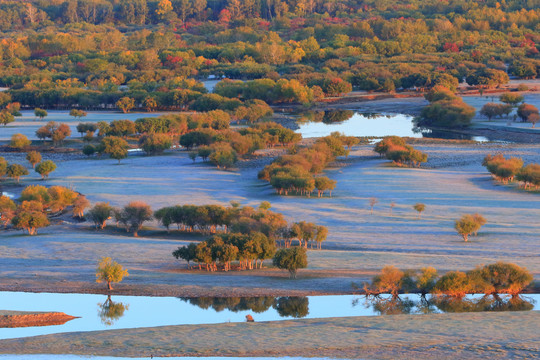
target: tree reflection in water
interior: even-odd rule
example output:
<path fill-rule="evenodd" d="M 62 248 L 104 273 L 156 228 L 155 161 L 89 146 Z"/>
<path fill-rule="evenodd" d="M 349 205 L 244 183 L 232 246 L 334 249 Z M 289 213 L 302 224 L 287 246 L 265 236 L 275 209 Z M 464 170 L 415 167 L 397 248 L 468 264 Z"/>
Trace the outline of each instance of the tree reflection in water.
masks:
<path fill-rule="evenodd" d="M 233 312 L 248 311 L 252 311 L 256 313 L 264 313 L 272 307 L 277 311 L 280 316 L 285 317 L 291 317 L 300 318 L 309 315 L 309 301 L 307 297 L 281 297 L 277 298 L 268 296 L 266 297 L 234 297 L 230 298 L 212 297 L 200 297 L 196 298 L 182 297 L 180 299 L 191 304 L 199 307 L 203 309 L 207 309 L 211 308 L 217 312 L 228 310 Z"/>
<path fill-rule="evenodd" d="M 447 296 L 433 296 L 428 298 L 423 296 L 419 297 L 419 300 L 413 300 L 409 298 L 377 296 L 365 296 L 364 308 L 372 308 L 374 312 L 380 315 L 413 314 L 425 314 L 437 312 L 449 313 L 472 312 L 499 311 L 528 311 L 534 309 L 534 300 L 519 296 L 503 296 L 495 294 L 493 295 L 485 295 L 480 298 L 458 298 Z M 352 305 L 355 306 L 359 303 L 359 299 L 354 299 Z"/>
<path fill-rule="evenodd" d="M 124 304 L 120 302 L 113 302 L 110 295 L 108 295 L 106 301 L 100 305 L 98 302 L 98 314 L 100 318 L 102 323 L 108 326 L 112 325 L 119 319 L 123 316 L 125 311 L 129 309 L 129 304 Z"/>

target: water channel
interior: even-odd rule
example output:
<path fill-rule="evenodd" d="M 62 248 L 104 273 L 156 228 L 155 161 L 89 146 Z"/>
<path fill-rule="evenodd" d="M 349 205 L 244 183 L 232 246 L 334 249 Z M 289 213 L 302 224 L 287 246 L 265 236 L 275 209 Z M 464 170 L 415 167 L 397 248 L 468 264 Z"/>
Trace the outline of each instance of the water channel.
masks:
<path fill-rule="evenodd" d="M 460 301 L 430 298 L 424 299 L 417 295 L 407 294 L 394 301 L 389 295 L 378 298 L 367 298 L 363 296 L 345 295 L 294 297 L 212 298 L 208 297 L 192 298 L 133 296 L 111 296 L 88 294 L 73 294 L 2 292 L 0 296 L 0 309 L 12 311 L 41 311 L 60 312 L 79 317 L 62 325 L 16 328 L 0 328 L 0 339 L 16 338 L 66 332 L 90 331 L 173 325 L 206 324 L 246 321 L 246 315 L 251 315 L 255 321 L 273 321 L 300 318 L 321 318 L 359 316 L 374 316 L 398 314 L 419 314 L 449 312 L 508 311 L 519 311 L 540 310 L 540 294 L 526 295 L 514 300 L 503 295 L 499 298 L 485 297 L 479 295 L 469 296 Z"/>

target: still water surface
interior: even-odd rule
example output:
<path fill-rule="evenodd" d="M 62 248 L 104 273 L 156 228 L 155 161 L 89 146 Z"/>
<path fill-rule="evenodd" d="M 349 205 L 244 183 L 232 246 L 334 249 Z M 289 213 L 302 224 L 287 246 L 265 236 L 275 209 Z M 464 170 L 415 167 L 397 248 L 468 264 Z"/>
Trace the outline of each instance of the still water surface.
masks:
<path fill-rule="evenodd" d="M 272 321 L 297 318 L 319 318 L 361 316 L 372 316 L 398 314 L 416 314 L 471 311 L 540 310 L 538 294 L 524 296 L 518 301 L 511 302 L 508 298 L 495 299 L 478 296 L 468 296 L 465 301 L 456 302 L 424 301 L 417 295 L 402 295 L 398 301 L 394 301 L 388 296 L 376 299 L 350 295 L 295 297 L 212 298 L 190 298 L 127 296 L 113 296 L 109 298 L 105 295 L 4 292 L 0 294 L 0 309 L 15 311 L 56 311 L 79 317 L 62 325 L 19 328 L 0 328 L 0 339 L 15 338 L 65 332 L 69 332 L 192 324 L 207 324 L 246 321 L 246 315 L 252 315 L 255 321 Z"/>

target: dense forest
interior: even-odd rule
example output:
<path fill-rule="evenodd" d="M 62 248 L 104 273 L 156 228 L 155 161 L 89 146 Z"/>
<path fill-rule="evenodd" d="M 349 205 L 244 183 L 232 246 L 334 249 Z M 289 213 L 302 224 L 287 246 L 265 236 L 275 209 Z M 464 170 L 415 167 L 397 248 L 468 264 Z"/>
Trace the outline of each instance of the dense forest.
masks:
<path fill-rule="evenodd" d="M 221 97 L 264 100 L 268 103 L 310 103 L 325 96 L 336 96 L 354 90 L 395 92 L 404 89 L 427 89 L 439 84 L 451 89 L 464 80 L 471 86 L 492 87 L 508 82 L 508 75 L 523 79 L 536 78 L 540 72 L 540 0 L 479 1 L 475 0 L 425 1 L 353 0 L 158 0 L 40 0 L 16 1 L 2 0 L 0 4 L 0 86 L 9 87 L 10 99 L 0 99 L 0 108 L 10 102 L 19 102 L 24 107 L 58 107 L 103 108 L 114 107 L 119 99 L 127 97 L 135 100 L 134 107 L 185 108 L 205 94 L 206 90 L 198 80 L 213 76 L 252 81 L 244 82 L 230 81 L 215 89 Z"/>

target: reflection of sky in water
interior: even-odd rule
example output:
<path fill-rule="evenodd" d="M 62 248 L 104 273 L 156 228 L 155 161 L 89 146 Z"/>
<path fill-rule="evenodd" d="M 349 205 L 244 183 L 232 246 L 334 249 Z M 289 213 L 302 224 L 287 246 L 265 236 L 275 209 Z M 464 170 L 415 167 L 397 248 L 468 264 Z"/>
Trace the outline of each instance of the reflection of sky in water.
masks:
<path fill-rule="evenodd" d="M 355 113 L 351 118 L 342 122 L 330 124 L 319 122 L 310 122 L 299 124 L 300 129 L 296 132 L 300 132 L 304 138 L 319 137 L 326 136 L 335 131 L 341 132 L 349 136 L 372 136 L 379 137 L 391 135 L 414 137 L 422 137 L 422 134 L 413 132 L 412 116 L 404 115 L 386 115 L 369 118 L 359 113 Z"/>
<path fill-rule="evenodd" d="M 430 136 L 430 130 L 422 130 L 422 132 L 414 132 L 413 116 L 401 114 L 385 115 L 380 115 L 371 114 L 368 116 L 356 112 L 348 119 L 340 122 L 330 123 L 306 121 L 298 121 L 299 128 L 296 132 L 301 133 L 303 138 L 322 137 L 327 136 L 336 131 L 344 134 L 348 136 L 369 137 L 381 137 L 395 135 L 395 136 L 419 138 L 426 137 L 432 137 L 448 139 L 469 139 L 481 142 L 488 141 L 487 137 L 479 136 L 471 136 L 438 130 L 436 136 Z"/>
<path fill-rule="evenodd" d="M 20 328 L 8 328 L 0 329 L 0 339 L 40 335 L 65 332 L 87 331 L 189 324 L 201 324 L 235 322 L 244 322 L 246 314 L 251 314 L 257 322 L 285 319 L 292 319 L 280 317 L 276 309 L 271 307 L 263 313 L 257 313 L 251 310 L 235 312 L 226 309 L 218 312 L 210 308 L 204 309 L 175 297 L 115 296 L 111 297 L 112 301 L 129 306 L 122 317 L 113 321 L 112 325 L 105 325 L 99 316 L 100 307 L 107 299 L 106 295 L 2 292 L 0 299 L 0 309 L 15 311 L 50 311 L 63 312 L 69 315 L 81 317 L 70 321 L 63 325 Z M 308 315 L 304 318 L 317 318 L 359 316 L 372 316 L 379 315 L 370 304 L 366 305 L 364 296 L 342 295 L 335 296 L 309 296 Z M 539 300 L 540 295 L 527 295 L 526 300 L 535 299 L 534 310 L 540 310 Z M 402 299 L 420 300 L 418 295 L 403 295 Z"/>

